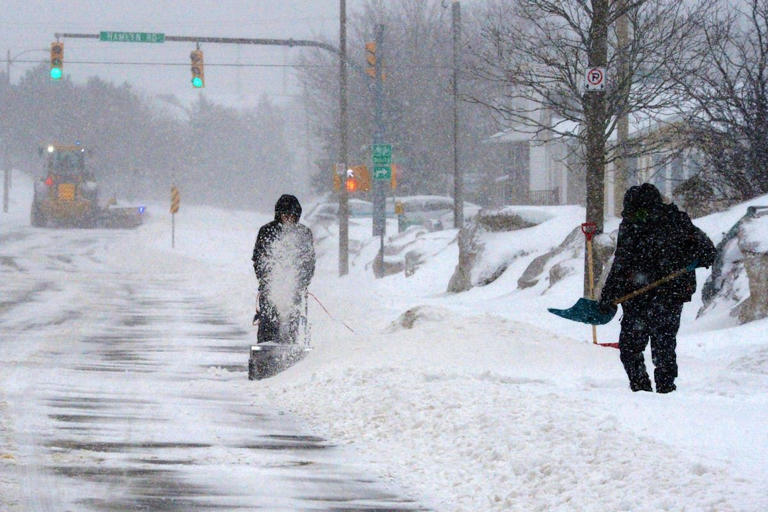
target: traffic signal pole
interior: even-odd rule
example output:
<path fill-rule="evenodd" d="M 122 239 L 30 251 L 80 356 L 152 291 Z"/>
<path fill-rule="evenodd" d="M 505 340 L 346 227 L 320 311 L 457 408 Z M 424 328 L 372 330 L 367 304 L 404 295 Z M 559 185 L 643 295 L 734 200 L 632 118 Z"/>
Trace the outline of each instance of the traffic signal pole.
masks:
<path fill-rule="evenodd" d="M 459 69 L 461 64 L 460 55 L 461 19 L 460 8 L 460 4 L 458 0 L 454 0 L 452 6 L 453 63 L 453 82 L 452 86 L 453 92 L 453 156 L 454 178 L 454 227 L 459 228 L 463 227 L 464 218 L 463 205 L 464 201 L 463 194 L 463 174 L 460 166 L 459 151 L 458 122 L 459 124 Z"/>
<path fill-rule="evenodd" d="M 349 222 L 348 191 L 346 185 L 346 181 L 348 165 L 348 152 L 347 125 L 348 121 L 347 104 L 347 66 L 346 43 L 346 0 L 340 0 L 339 61 L 340 67 L 339 85 L 340 89 L 339 94 L 339 118 L 340 135 L 339 162 L 342 174 L 340 177 L 341 183 L 339 194 L 339 276 L 347 275 L 349 270 L 348 256 L 349 252 L 349 237 L 348 228 Z"/>
<path fill-rule="evenodd" d="M 374 122 L 375 130 L 373 144 L 379 144 L 384 142 L 383 104 L 383 86 L 382 73 L 384 25 L 377 23 L 375 31 L 375 105 Z M 380 249 L 376 261 L 374 272 L 377 277 L 382 277 L 384 264 L 384 238 L 386 231 L 386 187 L 390 182 L 374 178 L 373 183 L 374 200 L 373 209 L 373 236 L 380 236 Z"/>

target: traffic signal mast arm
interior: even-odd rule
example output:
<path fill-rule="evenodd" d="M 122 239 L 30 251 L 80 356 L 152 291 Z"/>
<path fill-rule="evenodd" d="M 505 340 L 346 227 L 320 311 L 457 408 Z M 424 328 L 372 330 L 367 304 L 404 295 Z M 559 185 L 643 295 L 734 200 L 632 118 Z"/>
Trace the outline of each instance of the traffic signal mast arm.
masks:
<path fill-rule="evenodd" d="M 220 44 L 246 44 L 276 46 L 301 47 L 310 47 L 319 48 L 330 52 L 338 56 L 342 56 L 340 50 L 332 45 L 323 42 L 310 40 L 284 39 L 240 38 L 216 37 L 200 36 L 202 37 L 188 36 L 165 36 L 164 41 L 169 42 L 217 43 Z M 54 33 L 55 38 L 92 39 L 99 39 L 101 34 L 67 33 Z M 346 62 L 349 67 L 361 74 L 365 74 L 365 68 L 347 58 Z"/>

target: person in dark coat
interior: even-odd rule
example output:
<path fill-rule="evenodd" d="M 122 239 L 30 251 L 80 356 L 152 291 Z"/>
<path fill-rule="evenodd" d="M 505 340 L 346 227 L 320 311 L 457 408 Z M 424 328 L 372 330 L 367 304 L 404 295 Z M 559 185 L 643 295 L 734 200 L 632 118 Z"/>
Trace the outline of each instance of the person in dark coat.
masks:
<path fill-rule="evenodd" d="M 259 282 L 258 343 L 270 341 L 282 343 L 296 343 L 299 325 L 301 317 L 301 303 L 314 274 L 315 266 L 315 255 L 311 230 L 298 222 L 303 211 L 296 196 L 284 194 L 276 202 L 274 220 L 264 225 L 260 229 L 254 246 L 252 259 L 256 276 Z"/>
<path fill-rule="evenodd" d="M 653 391 L 645 365 L 643 354 L 650 338 L 656 388 L 657 393 L 667 393 L 677 389 L 674 382 L 678 374 L 676 358 L 676 338 L 684 302 L 689 302 L 696 288 L 695 267 L 711 267 L 716 255 L 715 247 L 706 234 L 692 224 L 690 217 L 673 204 L 665 204 L 658 189 L 653 184 L 645 183 L 628 189 L 624 197 L 622 216 L 613 263 L 600 297 L 600 308 L 614 311 L 613 301 L 633 291 L 687 267 L 689 271 L 643 294 L 622 303 L 623 313 L 619 341 L 620 357 L 633 391 Z"/>

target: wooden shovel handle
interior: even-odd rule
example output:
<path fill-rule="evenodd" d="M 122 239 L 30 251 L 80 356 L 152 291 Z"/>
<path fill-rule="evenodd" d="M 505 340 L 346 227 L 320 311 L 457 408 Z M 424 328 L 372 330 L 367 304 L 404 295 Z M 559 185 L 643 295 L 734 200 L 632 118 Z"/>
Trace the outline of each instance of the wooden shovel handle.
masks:
<path fill-rule="evenodd" d="M 684 268 L 666 276 L 645 286 L 627 294 L 613 301 L 611 303 L 615 306 L 649 291 L 690 271 L 688 268 Z"/>

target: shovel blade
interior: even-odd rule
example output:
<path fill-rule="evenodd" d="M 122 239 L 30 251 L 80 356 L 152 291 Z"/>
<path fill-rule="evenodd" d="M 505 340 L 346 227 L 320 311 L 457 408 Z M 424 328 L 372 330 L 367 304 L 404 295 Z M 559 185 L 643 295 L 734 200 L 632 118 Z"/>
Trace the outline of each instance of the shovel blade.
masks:
<path fill-rule="evenodd" d="M 609 313 L 601 312 L 597 301 L 585 298 L 580 298 L 575 305 L 567 309 L 562 309 L 548 308 L 549 312 L 566 319 L 583 323 L 594 325 L 602 325 L 608 323 L 615 315 L 616 309 Z"/>

